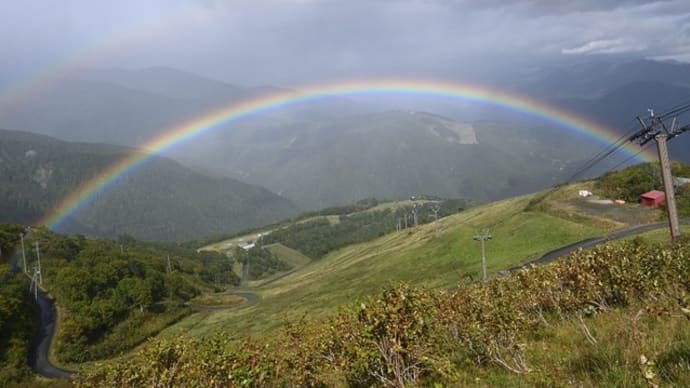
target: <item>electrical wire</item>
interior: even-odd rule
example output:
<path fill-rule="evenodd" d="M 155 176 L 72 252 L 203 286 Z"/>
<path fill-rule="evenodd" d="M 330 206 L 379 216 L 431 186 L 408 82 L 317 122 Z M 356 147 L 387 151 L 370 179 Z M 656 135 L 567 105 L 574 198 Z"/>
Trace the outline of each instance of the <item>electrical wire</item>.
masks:
<path fill-rule="evenodd" d="M 620 162 L 608 170 L 610 171 L 614 171 L 631 160 L 639 155 L 647 149 L 650 145 L 651 144 L 647 144 L 647 145 L 641 147 L 639 151 Z"/>

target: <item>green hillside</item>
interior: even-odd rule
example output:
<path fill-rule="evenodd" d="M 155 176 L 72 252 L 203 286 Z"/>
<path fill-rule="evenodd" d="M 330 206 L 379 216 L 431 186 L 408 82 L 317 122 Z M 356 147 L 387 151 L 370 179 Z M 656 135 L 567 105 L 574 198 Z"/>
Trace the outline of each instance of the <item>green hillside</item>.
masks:
<path fill-rule="evenodd" d="M 213 234 L 233 232 L 293 215 L 298 211 L 291 202 L 265 189 L 229 179 L 212 178 L 198 173 L 165 158 L 155 157 L 148 162 L 119 178 L 104 192 L 99 194 L 61 227 L 62 232 L 115 237 L 126 233 L 147 240 L 187 240 Z M 0 189 L 0 221 L 32 224 L 54 209 L 61 199 L 110 165 L 138 150 L 108 145 L 64 142 L 49 137 L 22 132 L 0 130 L 0 176 L 4 177 Z"/>
<path fill-rule="evenodd" d="M 262 298 L 256 304 L 242 308 L 189 317 L 167 330 L 168 334 L 184 332 L 194 336 L 205 335 L 221 330 L 245 333 L 265 333 L 283 325 L 287 321 L 295 321 L 304 317 L 311 319 L 328 315 L 354 299 L 375 293 L 387 284 L 402 281 L 435 288 L 446 288 L 480 279 L 481 269 L 479 244 L 472 238 L 481 228 L 489 228 L 494 238 L 487 243 L 488 270 L 492 277 L 499 271 L 533 260 L 553 249 L 594 236 L 601 236 L 629 225 L 624 219 L 609 218 L 605 215 L 582 215 L 577 208 L 589 203 L 577 196 L 580 187 L 590 187 L 592 182 L 563 187 L 555 191 L 528 195 L 475 207 L 419 227 L 391 233 L 367 242 L 351 245 L 337 250 L 265 286 L 252 290 Z M 627 212 L 636 215 L 641 223 L 659 219 L 660 211 L 633 205 L 624 205 Z"/>
<path fill-rule="evenodd" d="M 534 260 L 549 251 L 574 242 L 661 219 L 663 211 L 634 204 L 601 204 L 606 192 L 597 192 L 599 183 L 593 180 L 457 211 L 458 201 L 448 201 L 446 216 L 435 222 L 427 217 L 418 226 L 396 231 L 392 215 L 407 212 L 413 204 L 428 212 L 428 206 L 444 203 L 432 198 L 394 202 L 362 201 L 352 205 L 330 208 L 242 233 L 193 253 L 198 246 L 191 242 L 177 245 L 142 243 L 127 237 L 111 242 L 77 237 L 69 239 L 47 232 L 37 235 L 44 243 L 47 284 L 63 308 L 56 352 L 59 358 L 73 367 L 80 365 L 98 381 L 112 368 L 139 368 L 141 360 L 173 343 L 181 344 L 179 350 L 191 357 L 213 345 L 222 359 L 240 342 L 242 350 L 232 367 L 254 373 L 252 368 L 268 368 L 263 381 L 275 381 L 274 366 L 310 358 L 311 344 L 329 344 L 321 336 L 350 335 L 354 353 L 372 350 L 355 338 L 368 338 L 360 319 L 395 319 L 385 305 L 398 303 L 400 294 L 418 301 L 430 322 L 442 322 L 444 309 L 461 309 L 467 291 L 482 299 L 480 249 L 473 235 L 486 228 L 494 238 L 487 243 L 488 270 L 492 285 L 499 287 L 496 298 L 505 298 L 504 285 L 514 294 L 515 276 L 502 277 L 504 270 Z M 569 339 L 578 327 L 559 321 L 559 311 L 544 305 L 542 317 L 527 309 L 528 322 L 550 322 L 537 337 L 526 334 L 522 319 L 509 323 L 517 336 L 530 344 L 515 354 L 530 355 L 528 364 L 510 355 L 506 365 L 519 369 L 536 362 L 563 369 L 562 359 L 539 353 L 539 346 L 576 347 Z M 519 381 L 495 364 L 493 349 L 467 361 L 473 373 L 459 373 L 456 357 L 445 365 L 460 374 L 446 375 L 439 363 L 427 364 L 424 381 L 470 382 L 469 375 L 502 384 Z M 365 368 L 365 374 L 355 378 L 373 383 L 370 367 L 382 361 L 374 351 L 368 364 L 352 353 L 334 353 L 348 362 L 329 372 L 315 360 L 312 377 L 285 375 L 286 380 L 298 385 L 313 379 L 339 385 L 360 371 L 351 361 Z M 310 240 L 299 233 L 328 236 L 333 231 L 356 236 L 369 225 L 377 225 L 366 240 L 344 245 L 325 245 L 325 254 L 310 257 L 300 251 L 300 243 Z M 245 255 L 250 259 L 268 263 L 256 279 L 237 288 L 237 264 Z M 123 353 L 156 332 L 160 345 L 141 345 L 142 356 L 128 353 L 105 364 L 75 363 Z M 439 361 L 448 355 L 429 337 L 420 331 L 419 341 Z M 598 318 L 587 323 L 597 338 L 616 329 Z M 268 239 L 246 253 L 239 246 L 260 233 Z M 638 241 L 613 244 L 606 260 L 618 259 L 615 249 L 634 249 Z M 165 254 L 172 254 L 174 270 L 180 272 L 176 282 L 165 273 Z M 208 306 L 194 313 L 183 306 L 184 300 Z M 593 190 L 600 198 L 580 198 L 577 192 L 582 189 Z M 242 357 L 255 357 L 268 346 L 271 354 L 255 362 Z M 619 381 L 620 376 L 600 376 L 588 381 Z M 379 316 L 362 316 L 363 306 L 371 306 Z M 84 287 L 98 289 L 94 297 L 84 299 Z M 624 321 L 617 309 L 608 319 L 615 323 Z M 546 375 L 528 373 L 528 381 L 541 381 Z M 679 330 L 676 320 L 663 323 L 672 332 Z M 669 366 L 670 381 L 684 374 Z M 498 350 L 516 352 L 512 341 Z M 657 231 L 649 235 L 656 240 L 664 239 Z M 294 347 L 298 338 L 303 338 L 303 348 Z M 232 258 L 208 250 L 224 253 L 230 248 Z M 494 322 L 493 312 L 481 318 Z M 250 338 L 266 338 L 265 342 L 254 343 Z M 453 350 L 460 360 L 468 355 Z M 213 366 L 206 366 L 197 372 L 206 373 Z M 591 260 L 591 256 L 582 253 L 581 260 Z M 566 370 L 563 375 L 583 376 Z M 456 290 L 446 301 L 448 290 Z M 629 253 L 638 256 L 647 250 Z M 566 293 L 561 304 L 570 300 Z M 613 348 L 628 345 L 612 343 Z M 217 278 L 225 272 L 226 280 Z M 303 373 L 294 363 L 296 373 Z M 628 373 L 626 368 L 614 373 Z"/>
<path fill-rule="evenodd" d="M 88 373 L 82 384 L 87 387 L 114 386 L 137 386 L 153 381 L 160 385 L 299 386 L 618 386 L 687 386 L 690 382 L 690 266 L 687 259 L 690 254 L 690 242 L 686 239 L 674 245 L 649 243 L 641 238 L 573 254 L 566 260 L 493 279 L 488 282 L 462 285 L 452 290 L 432 290 L 401 284 L 388 287 L 371 297 L 359 300 L 321 320 L 301 320 L 285 326 L 273 336 L 252 338 L 238 336 L 231 327 L 225 327 L 212 336 L 167 338 L 154 342 L 128 359 L 109 365 L 102 365 Z"/>

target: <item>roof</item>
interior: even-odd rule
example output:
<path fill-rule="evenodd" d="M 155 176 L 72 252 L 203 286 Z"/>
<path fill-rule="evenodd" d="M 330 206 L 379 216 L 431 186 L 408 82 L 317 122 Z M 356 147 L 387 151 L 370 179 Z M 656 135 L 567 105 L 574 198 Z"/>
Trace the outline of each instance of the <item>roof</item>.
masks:
<path fill-rule="evenodd" d="M 665 198 L 665 194 L 663 191 L 653 190 L 651 191 L 650 191 L 641 195 L 642 198 L 653 199 Z"/>
<path fill-rule="evenodd" d="M 674 186 L 681 186 L 690 183 L 690 178 L 678 177 L 673 177 L 673 182 Z"/>

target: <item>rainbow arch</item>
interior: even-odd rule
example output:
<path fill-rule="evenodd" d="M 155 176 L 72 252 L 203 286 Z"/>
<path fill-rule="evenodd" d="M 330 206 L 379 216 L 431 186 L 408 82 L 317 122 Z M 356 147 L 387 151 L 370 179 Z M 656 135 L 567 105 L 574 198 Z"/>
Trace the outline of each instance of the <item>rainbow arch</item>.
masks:
<path fill-rule="evenodd" d="M 606 145 L 616 142 L 619 135 L 610 128 L 566 111 L 524 96 L 482 86 L 438 81 L 416 80 L 371 80 L 325 83 L 297 90 L 279 91 L 228 105 L 169 129 L 159 136 L 141 146 L 151 153 L 135 152 L 110 166 L 65 197 L 53 211 L 42 218 L 37 224 L 47 226 L 52 229 L 57 229 L 66 218 L 74 214 L 97 193 L 101 192 L 124 174 L 142 164 L 154 154 L 161 153 L 194 137 L 213 130 L 224 124 L 249 116 L 299 103 L 326 97 L 360 95 L 413 95 L 451 98 L 486 104 L 522 113 L 580 134 L 596 142 Z M 624 152 L 640 161 L 651 161 L 655 156 L 648 151 L 637 154 L 640 150 L 632 145 L 625 145 Z"/>

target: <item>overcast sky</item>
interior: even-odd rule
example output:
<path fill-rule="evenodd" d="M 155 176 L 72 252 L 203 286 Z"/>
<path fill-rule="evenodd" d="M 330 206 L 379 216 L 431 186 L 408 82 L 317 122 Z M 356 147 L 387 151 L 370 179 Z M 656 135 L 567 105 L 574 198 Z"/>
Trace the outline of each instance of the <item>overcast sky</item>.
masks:
<path fill-rule="evenodd" d="M 604 58 L 661 58 L 690 62 L 690 5 L 687 0 L 653 2 L 602 0 L 461 1 L 445 0 L 341 0 L 236 0 L 2 0 L 0 4 L 0 80 L 31 76 L 58 68 L 91 67 L 129 67 L 170 66 L 243 85 L 268 84 L 290 86 L 326 80 L 382 75 L 462 78 L 501 67 L 573 62 Z"/>

